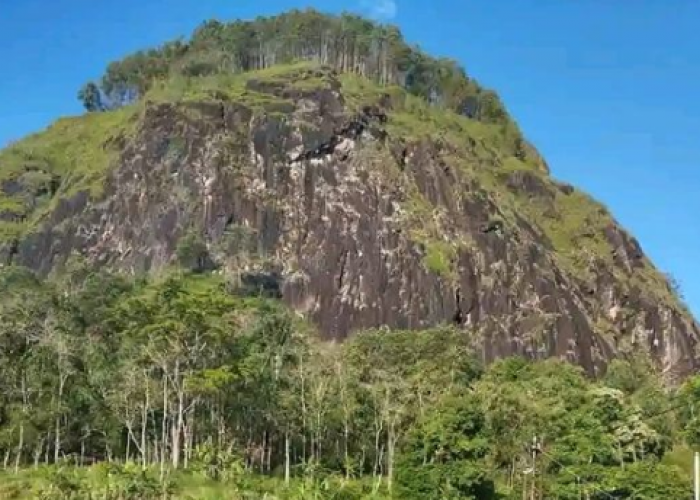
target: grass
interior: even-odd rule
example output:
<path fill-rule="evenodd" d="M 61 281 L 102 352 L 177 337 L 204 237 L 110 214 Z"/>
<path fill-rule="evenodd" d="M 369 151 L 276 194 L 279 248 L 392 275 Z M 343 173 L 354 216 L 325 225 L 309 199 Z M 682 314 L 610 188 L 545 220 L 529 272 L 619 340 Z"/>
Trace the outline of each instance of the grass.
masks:
<path fill-rule="evenodd" d="M 239 500 L 257 498 L 292 500 L 304 498 L 344 498 L 351 500 L 363 498 L 379 500 L 391 498 L 382 487 L 374 493 L 372 479 L 345 481 L 338 477 L 332 477 L 326 486 L 320 479 L 302 478 L 293 478 L 287 487 L 282 478 L 262 476 L 243 471 L 230 481 L 214 481 L 195 471 L 168 472 L 164 488 L 159 478 L 159 469 L 154 466 L 142 473 L 138 464 L 118 465 L 103 464 L 87 467 L 61 466 L 40 466 L 35 469 L 24 469 L 15 474 L 9 471 L 0 473 L 0 500 L 26 500 L 40 498 L 128 498 L 185 500 Z"/>
<path fill-rule="evenodd" d="M 665 454 L 661 461 L 662 464 L 671 466 L 675 466 L 682 470 L 685 475 L 689 478 L 691 478 L 693 474 L 693 450 L 684 445 L 674 447 L 671 451 L 670 451 Z"/>
<path fill-rule="evenodd" d="M 430 271 L 443 277 L 448 277 L 452 276 L 454 271 L 453 267 L 453 263 L 457 256 L 456 248 L 450 243 L 445 241 L 431 240 L 426 241 L 426 254 L 424 258 L 424 262 L 426 266 Z"/>
<path fill-rule="evenodd" d="M 0 243 L 11 241 L 17 238 L 22 235 L 25 228 L 25 224 L 21 222 L 0 221 Z"/>
<path fill-rule="evenodd" d="M 0 212 L 9 212 L 16 217 L 17 221 L 0 223 L 0 242 L 17 237 L 31 227 L 62 198 L 69 198 L 82 191 L 88 192 L 92 198 L 99 198 L 103 191 L 104 182 L 110 165 L 116 160 L 118 149 L 110 141 L 130 132 L 136 112 L 136 107 L 132 106 L 105 113 L 92 113 L 81 116 L 60 119 L 43 131 L 32 135 L 0 151 L 0 183 L 17 182 L 21 188 L 20 194 L 10 195 L 0 192 Z M 54 197 L 47 194 L 53 179 L 61 179 Z"/>
<path fill-rule="evenodd" d="M 246 89 L 246 79 L 239 75 L 217 75 L 215 76 L 194 78 L 176 77 L 157 84 L 145 95 L 148 101 L 159 103 L 173 103 L 229 100 L 250 106 L 255 109 L 265 109 L 276 105 L 290 103 L 290 102 L 272 95 Z"/>
<path fill-rule="evenodd" d="M 459 251 L 466 246 L 466 240 L 455 237 L 448 237 L 449 233 L 443 222 L 441 212 L 433 206 L 429 202 L 419 191 L 415 184 L 408 184 L 409 197 L 402 205 L 403 214 L 401 224 L 408 229 L 406 233 L 409 239 L 420 246 L 423 253 L 422 261 L 425 268 L 429 271 L 443 278 L 451 280 L 457 279 L 457 260 Z"/>
<path fill-rule="evenodd" d="M 603 232 L 605 227 L 610 223 L 610 219 L 605 210 L 587 195 L 579 191 L 575 191 L 569 195 L 557 192 L 554 201 L 555 218 L 544 213 L 536 213 L 536 219 L 558 253 L 574 270 L 583 272 L 588 264 L 587 257 L 591 256 L 609 263 L 612 261 L 612 249 Z"/>
<path fill-rule="evenodd" d="M 47 175 L 56 175 L 62 178 L 61 191 L 67 196 L 82 190 L 87 190 L 94 196 L 101 194 L 102 181 L 110 163 L 117 153 L 116 148 L 110 147 L 108 141 L 128 131 L 135 113 L 135 107 L 131 106 L 104 113 L 91 113 L 80 116 L 60 119 L 44 131 L 30 136 L 0 152 L 0 180 L 15 180 L 24 174 L 35 180 Z"/>
<path fill-rule="evenodd" d="M 306 62 L 275 66 L 267 69 L 247 73 L 231 74 L 222 74 L 200 77 L 192 77 L 176 76 L 156 84 L 146 95 L 146 100 L 157 102 L 191 102 L 217 100 L 233 101 L 250 107 L 256 110 L 274 111 L 280 109 L 294 109 L 292 100 L 276 95 L 283 92 L 295 90 L 305 92 L 328 87 L 330 83 L 329 75 L 318 64 Z M 256 90 L 256 84 L 268 86 L 272 92 Z"/>
<path fill-rule="evenodd" d="M 422 99 L 407 93 L 399 107 L 391 114 L 388 128 L 389 132 L 409 139 L 417 139 L 430 138 L 446 142 L 457 148 L 466 150 L 466 142 L 470 139 L 475 142 L 478 152 L 487 156 L 488 150 L 484 145 L 489 144 L 497 147 L 499 142 L 499 127 L 467 118 L 452 111 L 429 105 Z"/>
<path fill-rule="evenodd" d="M 447 142 L 463 150 L 467 139 L 473 140 L 479 153 L 488 156 L 495 150 L 504 148 L 507 138 L 501 126 L 489 124 L 472 119 L 448 109 L 429 105 L 424 99 L 410 94 L 402 88 L 394 85 L 383 87 L 359 75 L 346 73 L 339 75 L 344 98 L 349 109 L 356 111 L 368 104 L 376 104 L 387 98 L 391 109 L 387 130 L 394 136 L 409 140 L 416 140 L 430 138 Z"/>
<path fill-rule="evenodd" d="M 393 107 L 400 106 L 407 94 L 402 88 L 395 86 L 382 87 L 368 79 L 353 73 L 343 73 L 338 75 L 338 79 L 342 86 L 342 92 L 346 107 L 353 112 L 359 112 L 364 106 L 371 105 L 377 105 L 385 96 L 389 96 Z"/>
<path fill-rule="evenodd" d="M 4 196 L 0 198 L 0 214 L 6 213 L 13 214 L 23 213 L 26 212 L 26 205 L 25 201 L 22 197 L 16 196 Z"/>

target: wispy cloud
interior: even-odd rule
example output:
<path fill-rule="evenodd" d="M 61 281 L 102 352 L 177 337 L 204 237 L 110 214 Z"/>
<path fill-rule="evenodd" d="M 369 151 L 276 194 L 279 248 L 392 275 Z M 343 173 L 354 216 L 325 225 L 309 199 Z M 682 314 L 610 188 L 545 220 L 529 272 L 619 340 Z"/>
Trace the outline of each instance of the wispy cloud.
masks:
<path fill-rule="evenodd" d="M 370 16 L 378 20 L 390 20 L 395 18 L 398 12 L 398 8 L 396 0 L 361 0 L 361 5 L 364 10 L 368 12 Z"/>

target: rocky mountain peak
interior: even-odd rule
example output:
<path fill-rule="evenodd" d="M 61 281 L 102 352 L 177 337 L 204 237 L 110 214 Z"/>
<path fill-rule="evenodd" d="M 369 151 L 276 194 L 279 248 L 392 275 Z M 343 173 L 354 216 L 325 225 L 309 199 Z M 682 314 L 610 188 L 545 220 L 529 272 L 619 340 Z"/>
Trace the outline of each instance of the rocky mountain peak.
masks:
<path fill-rule="evenodd" d="M 494 97 L 467 78 L 458 101 L 451 92 L 414 91 L 420 75 L 397 62 L 391 67 L 378 63 L 396 41 L 381 46 L 374 58 L 332 54 L 322 45 L 301 63 L 277 64 L 273 51 L 256 53 L 256 62 L 246 59 L 245 72 L 195 71 L 194 54 L 206 53 L 220 26 L 205 25 L 185 48 L 169 46 L 159 49 L 187 71 L 133 91 L 138 98 L 109 107 L 93 102 L 96 112 L 64 120 L 0 153 L 0 255 L 5 265 L 22 265 L 46 275 L 76 252 L 96 264 L 142 274 L 186 261 L 194 270 L 225 274 L 232 287 L 246 287 L 274 295 L 313 320 L 326 339 L 344 339 L 355 331 L 384 325 L 401 329 L 419 329 L 445 323 L 456 324 L 487 361 L 516 353 L 532 358 L 559 357 L 581 364 L 591 374 L 598 374 L 611 358 L 637 351 L 649 352 L 670 382 L 697 367 L 695 351 L 700 330 L 666 281 L 645 256 L 638 242 L 620 227 L 608 211 L 578 189 L 553 179 L 544 160 L 522 135 Z M 101 91 L 114 102 L 129 94 L 117 64 L 109 69 Z M 393 40 L 385 30 L 381 40 Z"/>

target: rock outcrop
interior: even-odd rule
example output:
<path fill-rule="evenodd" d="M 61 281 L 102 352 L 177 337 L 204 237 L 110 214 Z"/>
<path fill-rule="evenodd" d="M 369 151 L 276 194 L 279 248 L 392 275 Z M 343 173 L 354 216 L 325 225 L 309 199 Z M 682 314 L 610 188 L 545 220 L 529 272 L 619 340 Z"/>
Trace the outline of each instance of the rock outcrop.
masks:
<path fill-rule="evenodd" d="M 669 381 L 695 369 L 699 327 L 678 301 L 665 278 L 649 263 L 636 240 L 626 233 L 605 209 L 571 186 L 553 181 L 543 160 L 529 146 L 521 154 L 507 155 L 499 147 L 499 129 L 452 113 L 433 109 L 398 91 L 387 92 L 366 82 L 360 86 L 326 68 L 295 68 L 271 82 L 251 74 L 244 79 L 245 92 L 235 99 L 222 92 L 196 98 L 145 99 L 98 147 L 111 152 L 98 190 L 85 189 L 74 177 L 57 178 L 50 166 L 13 151 L 17 175 L 7 176 L 1 185 L 7 200 L 23 196 L 25 212 L 0 206 L 0 219 L 7 223 L 1 252 L 4 261 L 48 273 L 75 251 L 95 262 L 138 274 L 173 264 L 182 237 L 194 233 L 206 243 L 208 257 L 216 269 L 238 283 L 266 282 L 266 288 L 278 290 L 285 302 L 313 320 L 327 339 L 343 339 L 356 330 L 380 326 L 413 329 L 444 323 L 458 324 L 487 360 L 516 353 L 535 358 L 558 356 L 580 364 L 591 374 L 601 373 L 609 359 L 637 350 L 649 351 Z M 33 171 L 42 182 L 27 183 L 26 172 Z M 0 154 L 0 170 L 9 159 Z"/>

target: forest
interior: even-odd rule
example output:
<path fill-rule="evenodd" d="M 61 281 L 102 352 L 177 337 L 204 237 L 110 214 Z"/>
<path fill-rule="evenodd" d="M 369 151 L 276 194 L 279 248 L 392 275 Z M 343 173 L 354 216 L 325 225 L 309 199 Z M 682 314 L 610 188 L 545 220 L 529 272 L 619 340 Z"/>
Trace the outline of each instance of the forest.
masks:
<path fill-rule="evenodd" d="M 483 367 L 480 353 L 469 346 L 472 333 L 447 326 L 424 331 L 394 331 L 383 329 L 361 332 L 342 344 L 320 342 L 311 325 L 263 293 L 236 285 L 221 276 L 172 268 L 148 280 L 92 268 L 76 257 L 44 281 L 24 268 L 8 266 L 0 271 L 0 455 L 2 459 L 1 498 L 260 498 L 543 499 L 648 499 L 688 497 L 691 485 L 684 451 L 700 440 L 700 422 L 693 410 L 700 400 L 700 378 L 671 391 L 659 385 L 648 360 L 641 358 L 614 361 L 601 381 L 588 380 L 580 369 L 558 360 L 530 361 L 513 357 Z"/>
<path fill-rule="evenodd" d="M 339 16 L 326 15 L 313 9 L 291 11 L 272 17 L 261 17 L 252 21 L 236 21 L 228 23 L 212 20 L 205 22 L 194 32 L 189 41 L 179 40 L 166 43 L 157 48 L 140 51 L 110 64 L 99 82 L 89 82 L 79 91 L 79 97 L 88 111 L 98 111 L 123 106 L 143 97 L 155 83 L 176 76 L 195 77 L 247 72 L 298 61 L 314 61 L 342 72 L 354 73 L 373 80 L 382 85 L 397 85 L 437 106 L 441 106 L 478 120 L 517 129 L 496 93 L 482 87 L 451 59 L 430 57 L 419 48 L 407 44 L 398 27 L 380 24 L 347 12 Z"/>

